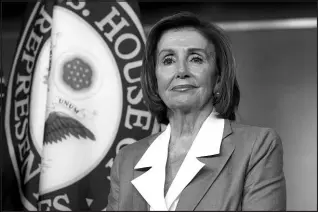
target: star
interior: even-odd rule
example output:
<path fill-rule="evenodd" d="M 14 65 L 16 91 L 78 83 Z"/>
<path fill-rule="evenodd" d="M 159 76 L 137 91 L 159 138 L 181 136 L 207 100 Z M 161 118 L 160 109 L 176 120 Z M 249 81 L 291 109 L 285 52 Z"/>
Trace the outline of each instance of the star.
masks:
<path fill-rule="evenodd" d="M 90 207 L 91 203 L 92 205 L 93 199 L 86 198 L 87 205 Z"/>
<path fill-rule="evenodd" d="M 36 197 L 34 198 L 38 200 L 39 194 L 37 193 L 33 193 L 33 196 Z"/>

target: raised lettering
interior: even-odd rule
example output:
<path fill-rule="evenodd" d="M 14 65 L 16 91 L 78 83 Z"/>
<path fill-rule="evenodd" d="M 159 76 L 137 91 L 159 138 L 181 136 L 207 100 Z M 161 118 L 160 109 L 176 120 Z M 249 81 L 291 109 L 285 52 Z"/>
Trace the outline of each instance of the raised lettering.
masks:
<path fill-rule="evenodd" d="M 20 130 L 21 122 L 17 122 L 15 125 L 15 135 L 17 139 L 21 140 L 25 134 L 28 122 L 28 120 L 26 117 L 23 121 L 23 124 L 21 129 Z"/>
<path fill-rule="evenodd" d="M 137 36 L 131 33 L 127 33 L 120 35 L 116 41 L 115 42 L 115 46 L 114 46 L 116 54 L 122 59 L 128 60 L 134 58 L 139 52 L 141 48 L 140 40 L 139 40 Z M 119 52 L 119 46 L 125 39 L 130 39 L 135 41 L 136 43 L 136 47 L 132 52 L 125 54 Z"/>
<path fill-rule="evenodd" d="M 109 41 L 112 42 L 113 42 L 113 37 L 125 26 L 129 26 L 129 24 L 126 20 L 126 19 L 121 17 L 121 21 L 117 24 L 113 21 L 113 19 L 115 16 L 119 16 L 120 14 L 117 9 L 113 6 L 112 7 L 112 11 L 105 17 L 99 22 L 96 21 L 95 23 L 98 28 L 102 31 L 104 31 L 104 26 L 107 24 L 111 25 L 112 29 L 109 33 L 105 32 L 104 34 Z"/>
<path fill-rule="evenodd" d="M 22 128 L 20 128 L 21 124 L 21 122 L 20 120 L 22 116 L 28 116 L 29 111 L 28 106 L 28 98 L 25 99 L 17 101 L 15 100 L 14 106 L 15 120 L 18 121 L 15 125 L 15 136 L 19 139 L 21 140 L 24 137 L 26 129 L 28 123 L 28 119 L 27 118 L 23 119 L 23 123 Z"/>
<path fill-rule="evenodd" d="M 80 112 L 79 111 L 75 106 L 74 111 L 76 114 Z"/>
<path fill-rule="evenodd" d="M 136 127 L 140 127 L 144 130 L 148 130 L 150 126 L 151 116 L 150 112 L 136 109 L 130 107 L 132 106 L 128 105 L 127 110 L 125 121 L 125 127 L 129 128 L 127 129 L 131 129 L 133 128 L 131 124 L 130 123 L 130 118 L 131 116 L 135 116 L 137 117 L 136 122 L 132 125 Z M 144 125 L 142 125 L 141 120 L 142 116 L 144 118 L 146 118 L 146 124 Z"/>
<path fill-rule="evenodd" d="M 27 99 L 18 100 L 20 101 L 15 101 L 14 108 L 15 106 L 15 111 L 14 109 L 15 115 L 15 119 L 16 121 L 21 120 L 19 119 L 23 116 L 27 116 L 29 113 L 29 108 L 28 110 L 29 106 L 28 108 L 29 101 L 28 103 L 29 98 L 25 98 Z"/>
<path fill-rule="evenodd" d="M 32 167 L 34 159 L 34 155 L 32 151 L 29 151 L 29 154 L 27 158 L 24 162 L 21 168 L 21 172 L 22 171 L 25 169 L 26 169 L 25 171 L 24 184 L 25 184 L 31 179 L 35 176 L 40 173 L 40 167 L 39 165 L 37 169 L 36 169 L 31 172 Z"/>
<path fill-rule="evenodd" d="M 43 36 L 41 36 L 41 37 L 37 35 L 34 31 L 33 29 L 32 32 L 31 32 L 26 44 L 26 49 L 29 51 L 33 51 L 35 56 L 36 54 L 37 56 L 37 53 L 39 49 L 40 43 L 42 42 Z"/>
<path fill-rule="evenodd" d="M 127 94 L 127 98 L 129 103 L 135 105 L 139 103 L 142 99 L 143 95 L 142 96 L 142 91 L 140 88 L 139 91 L 135 98 L 132 98 L 132 91 L 136 90 L 137 88 L 137 86 L 131 86 L 127 88 L 128 92 Z"/>
<path fill-rule="evenodd" d="M 19 153 L 20 157 L 20 160 L 23 161 L 24 157 L 26 154 L 30 149 L 29 137 L 27 135 L 21 144 L 18 144 Z"/>
<path fill-rule="evenodd" d="M 67 1 L 66 4 L 67 5 L 71 7 L 76 10 L 80 10 L 84 8 L 86 4 L 87 3 L 83 0 L 80 1 L 79 0 L 77 5 L 75 4 L 71 1 Z"/>
<path fill-rule="evenodd" d="M 50 211 L 50 207 L 52 206 L 52 203 L 50 199 L 45 199 L 47 200 L 42 200 L 38 202 L 39 211 Z M 45 204 L 47 205 L 47 208 L 44 210 L 40 207 Z"/>
<path fill-rule="evenodd" d="M 139 69 L 135 69 L 135 68 L 143 66 L 142 65 L 142 61 L 141 60 L 137 61 L 131 62 L 125 65 L 124 68 L 124 75 L 126 80 L 130 83 L 134 83 L 140 81 L 140 77 L 133 79 L 130 77 L 129 72 L 129 71 L 133 69 L 138 71 L 138 76 L 139 74 Z"/>
<path fill-rule="evenodd" d="M 27 62 L 26 67 L 27 73 L 31 74 L 32 70 L 33 72 L 34 63 L 35 59 L 34 56 L 31 56 L 24 51 L 23 53 L 22 60 L 22 61 L 26 61 Z"/>
<path fill-rule="evenodd" d="M 16 90 L 15 95 L 16 99 L 17 97 L 22 90 L 24 94 L 28 94 L 30 90 L 31 84 L 31 77 L 29 74 L 28 76 L 20 75 L 20 73 L 18 73 L 17 79 L 16 83 L 18 84 L 18 88 Z"/>
<path fill-rule="evenodd" d="M 37 20 L 35 23 L 35 25 L 40 25 L 40 29 L 41 33 L 47 33 L 51 28 L 52 19 L 48 13 L 44 10 L 44 6 L 43 5 L 40 11 L 40 16 L 41 14 L 42 18 Z M 45 28 L 45 23 L 47 23 L 47 25 Z"/>
<path fill-rule="evenodd" d="M 63 200 L 67 203 L 65 204 L 69 204 L 70 202 L 68 198 L 67 194 L 63 194 L 65 195 L 60 195 L 55 197 L 53 201 L 53 205 L 56 210 L 61 211 L 71 211 L 71 209 L 60 203 L 62 202 L 59 202 L 59 200 Z"/>

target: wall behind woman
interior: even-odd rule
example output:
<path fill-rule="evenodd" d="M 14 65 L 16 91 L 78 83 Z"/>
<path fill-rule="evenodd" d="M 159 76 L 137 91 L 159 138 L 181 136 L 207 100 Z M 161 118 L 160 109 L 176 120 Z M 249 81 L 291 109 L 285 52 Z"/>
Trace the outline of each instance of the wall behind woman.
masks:
<path fill-rule="evenodd" d="M 286 179 L 287 191 L 287 210 L 317 210 L 317 29 L 295 29 L 293 30 L 271 30 L 240 32 L 231 32 L 230 35 L 233 45 L 238 67 L 237 74 L 242 96 L 239 111 L 243 123 L 274 128 L 280 135 L 283 143 L 284 153 L 284 170 Z"/>

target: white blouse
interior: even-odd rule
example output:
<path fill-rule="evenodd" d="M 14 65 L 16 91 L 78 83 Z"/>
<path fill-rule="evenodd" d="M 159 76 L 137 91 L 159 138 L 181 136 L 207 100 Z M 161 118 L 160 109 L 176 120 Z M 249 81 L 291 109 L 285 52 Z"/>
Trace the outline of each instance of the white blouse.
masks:
<path fill-rule="evenodd" d="M 221 144 L 224 126 L 224 119 L 216 118 L 216 114 L 212 112 L 202 125 L 191 147 L 189 150 L 165 196 L 164 195 L 164 188 L 166 172 L 165 168 L 168 155 L 168 149 L 171 129 L 169 124 L 161 135 L 158 136 L 149 147 L 134 168 L 137 169 L 148 167 L 153 167 L 144 173 L 131 181 L 131 182 L 147 202 L 149 205 L 149 210 L 175 211 L 176 210 L 180 195 L 183 190 L 205 164 L 199 161 L 197 157 L 209 156 L 219 153 Z"/>

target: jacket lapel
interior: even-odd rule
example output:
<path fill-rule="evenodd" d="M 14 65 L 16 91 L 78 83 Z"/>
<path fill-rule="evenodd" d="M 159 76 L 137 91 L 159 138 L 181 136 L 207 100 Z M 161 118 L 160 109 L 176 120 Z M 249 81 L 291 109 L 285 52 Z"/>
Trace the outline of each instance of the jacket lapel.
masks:
<path fill-rule="evenodd" d="M 176 210 L 194 210 L 209 189 L 215 181 L 218 176 L 226 164 L 228 160 L 232 154 L 235 148 L 234 144 L 230 142 L 230 140 L 226 141 L 225 138 L 232 133 L 232 129 L 228 120 L 225 120 L 223 135 L 222 140 L 222 146 L 220 154 L 212 156 L 198 158 L 199 161 L 206 165 L 204 167 L 201 171 L 187 187 L 185 187 L 181 194 Z"/>
<path fill-rule="evenodd" d="M 169 210 L 171 206 L 175 201 L 182 191 L 188 184 L 197 174 L 202 168 L 205 164 L 196 159 L 198 158 L 192 156 L 188 154 L 184 160 L 168 191 L 166 195 L 166 206 Z"/>
<path fill-rule="evenodd" d="M 147 202 L 138 191 L 139 190 L 135 190 L 133 193 L 133 210 L 144 211 L 148 211 L 148 206 Z M 134 170 L 134 174 L 133 178 L 135 179 L 137 178 L 144 173 L 148 169 L 143 169 L 139 170 Z"/>

